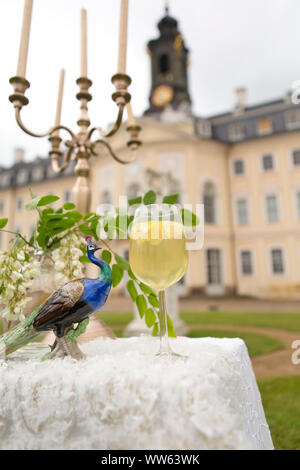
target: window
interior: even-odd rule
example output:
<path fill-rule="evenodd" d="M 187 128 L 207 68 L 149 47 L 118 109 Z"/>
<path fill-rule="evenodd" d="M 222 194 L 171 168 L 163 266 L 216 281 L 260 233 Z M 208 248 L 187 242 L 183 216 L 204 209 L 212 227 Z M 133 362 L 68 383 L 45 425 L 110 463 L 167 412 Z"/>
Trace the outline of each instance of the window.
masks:
<path fill-rule="evenodd" d="M 161 54 L 159 58 L 159 71 L 161 74 L 165 74 L 169 72 L 170 66 L 169 62 L 169 58 L 168 54 L 164 54 L 166 53 L 162 54 Z"/>
<path fill-rule="evenodd" d="M 0 185 L 2 187 L 8 186 L 10 184 L 11 180 L 11 173 L 9 172 L 5 172 L 1 174 Z"/>
<path fill-rule="evenodd" d="M 230 140 L 233 141 L 237 141 L 242 140 L 245 136 L 245 130 L 244 125 L 239 123 L 240 124 L 233 124 L 228 127 L 228 135 Z"/>
<path fill-rule="evenodd" d="M 111 194 L 109 190 L 105 190 L 101 193 L 100 198 L 100 203 L 105 204 L 112 204 L 112 199 Z"/>
<path fill-rule="evenodd" d="M 252 275 L 253 273 L 252 256 L 252 252 L 248 250 L 244 250 L 240 252 L 241 260 L 241 271 L 242 275 L 246 276 L 247 275 Z"/>
<path fill-rule="evenodd" d="M 16 204 L 17 210 L 17 211 L 21 211 L 23 206 L 23 202 L 22 199 L 18 199 Z"/>
<path fill-rule="evenodd" d="M 285 113 L 285 117 L 286 127 L 289 129 L 295 129 L 300 127 L 300 111 L 299 109 L 296 109 L 288 111 Z"/>
<path fill-rule="evenodd" d="M 211 182 L 207 182 L 204 186 L 203 195 L 204 213 L 204 217 L 205 223 L 212 224 L 216 223 L 216 213 L 215 200 L 216 202 L 215 193 L 215 185 Z"/>
<path fill-rule="evenodd" d="M 69 190 L 65 190 L 64 193 L 63 197 L 64 203 L 72 201 L 71 200 L 71 191 Z"/>
<path fill-rule="evenodd" d="M 44 175 L 44 170 L 43 166 L 39 165 L 39 166 L 34 167 L 32 171 L 32 177 L 34 181 L 37 181 L 43 179 Z"/>
<path fill-rule="evenodd" d="M 268 134 L 272 132 L 272 123 L 271 119 L 267 118 L 262 118 L 257 121 L 257 131 L 259 135 L 263 135 Z"/>
<path fill-rule="evenodd" d="M 4 202 L 2 201 L 0 201 L 0 213 L 3 213 L 4 209 Z"/>
<path fill-rule="evenodd" d="M 56 174 L 53 169 L 51 163 L 47 168 L 47 178 L 51 178 L 55 176 Z"/>
<path fill-rule="evenodd" d="M 244 161 L 242 160 L 237 160 L 235 161 L 234 162 L 234 174 L 236 175 L 240 175 L 245 173 L 245 168 Z"/>
<path fill-rule="evenodd" d="M 300 221 L 300 190 L 299 190 L 296 195 L 296 199 L 297 213 L 297 217 Z"/>
<path fill-rule="evenodd" d="M 278 204 L 277 196 L 275 195 L 267 195 L 266 198 L 266 209 L 267 221 L 272 223 L 273 222 L 277 222 L 279 221 Z"/>
<path fill-rule="evenodd" d="M 271 257 L 272 273 L 275 274 L 283 274 L 284 272 L 283 253 L 282 249 L 279 248 L 275 248 L 271 250 Z"/>
<path fill-rule="evenodd" d="M 131 183 L 128 187 L 127 191 L 127 195 L 129 200 L 138 197 L 141 193 L 141 188 L 139 184 L 137 183 Z"/>
<path fill-rule="evenodd" d="M 293 159 L 293 165 L 295 166 L 299 166 L 300 164 L 300 150 L 294 150 L 292 155 Z"/>
<path fill-rule="evenodd" d="M 17 175 L 17 183 L 21 185 L 27 182 L 28 176 L 28 171 L 25 169 L 21 170 L 20 170 Z"/>
<path fill-rule="evenodd" d="M 221 259 L 220 250 L 218 249 L 208 249 L 206 253 L 207 255 L 207 281 L 209 285 L 216 284 L 221 284 Z"/>
<path fill-rule="evenodd" d="M 248 203 L 247 199 L 243 198 L 239 198 L 241 199 L 237 199 L 237 221 L 238 225 L 246 225 L 249 223 L 248 210 Z"/>
<path fill-rule="evenodd" d="M 270 171 L 274 169 L 274 165 L 273 156 L 269 154 L 270 155 L 264 155 L 262 158 L 262 166 L 264 171 Z"/>
<path fill-rule="evenodd" d="M 208 138 L 211 137 L 212 132 L 211 131 L 211 125 L 210 121 L 202 119 L 198 119 L 196 125 L 198 134 L 202 137 Z"/>

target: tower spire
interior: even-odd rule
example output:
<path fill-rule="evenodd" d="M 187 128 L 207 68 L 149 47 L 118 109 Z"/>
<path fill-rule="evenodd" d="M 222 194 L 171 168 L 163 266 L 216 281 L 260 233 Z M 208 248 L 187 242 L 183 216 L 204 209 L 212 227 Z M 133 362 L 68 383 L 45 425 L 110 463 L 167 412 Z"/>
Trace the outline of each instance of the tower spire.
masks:
<path fill-rule="evenodd" d="M 167 0 L 165 0 L 165 13 L 167 17 L 169 14 L 169 1 Z"/>
<path fill-rule="evenodd" d="M 178 116 L 185 110 L 190 114 L 190 105 L 191 101 L 189 96 L 187 70 L 188 49 L 185 45 L 184 40 L 178 28 L 178 24 L 177 20 L 169 15 L 169 2 L 165 0 L 165 15 L 158 23 L 159 37 L 148 42 L 148 52 L 151 58 L 151 72 L 152 80 L 150 94 L 150 105 L 145 114 L 159 119 L 161 114 L 165 109 L 177 112 Z"/>

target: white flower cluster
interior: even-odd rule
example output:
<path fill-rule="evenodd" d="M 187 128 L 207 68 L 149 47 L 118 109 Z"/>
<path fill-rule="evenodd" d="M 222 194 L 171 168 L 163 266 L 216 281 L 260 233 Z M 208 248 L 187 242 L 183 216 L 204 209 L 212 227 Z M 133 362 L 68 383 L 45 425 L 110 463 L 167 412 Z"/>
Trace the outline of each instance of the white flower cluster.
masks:
<path fill-rule="evenodd" d="M 62 239 L 60 243 L 60 247 L 56 249 L 52 252 L 52 258 L 55 264 L 54 266 L 56 271 L 55 278 L 56 283 L 58 287 L 64 284 L 73 279 L 83 277 L 82 264 L 79 259 L 83 254 L 80 247 L 84 241 L 82 237 L 73 232 L 69 234 Z"/>
<path fill-rule="evenodd" d="M 40 274 L 40 262 L 34 256 L 32 252 L 29 252 L 29 248 L 25 246 L 21 247 L 14 247 L 8 252 L 0 252 L 0 304 L 4 307 L 0 314 L 1 316 L 9 321 L 23 320 L 25 317 L 23 313 L 26 305 L 31 298 L 27 296 L 27 290 L 32 286 L 34 279 Z"/>

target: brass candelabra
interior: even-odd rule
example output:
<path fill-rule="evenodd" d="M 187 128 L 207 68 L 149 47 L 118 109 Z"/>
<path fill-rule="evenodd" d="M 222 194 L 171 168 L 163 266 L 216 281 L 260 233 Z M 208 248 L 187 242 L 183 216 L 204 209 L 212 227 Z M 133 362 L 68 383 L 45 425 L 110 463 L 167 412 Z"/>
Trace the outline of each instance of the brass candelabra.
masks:
<path fill-rule="evenodd" d="M 73 200 L 79 211 L 85 214 L 90 211 L 91 193 L 88 180 L 90 171 L 89 158 L 93 155 L 98 155 L 96 148 L 99 144 L 103 145 L 114 159 L 120 163 L 130 163 L 133 158 L 123 160 L 116 155 L 107 139 L 116 134 L 122 123 L 124 110 L 126 106 L 128 114 L 127 129 L 129 136 L 127 143 L 130 151 L 136 151 L 141 144 L 139 137 L 140 128 L 134 119 L 130 105 L 131 96 L 127 89 L 132 79 L 125 73 L 126 63 L 128 0 L 121 0 L 118 70 L 118 72 L 111 78 L 116 90 L 111 96 L 118 108 L 117 118 L 111 129 L 106 133 L 99 127 L 91 127 L 88 111 L 88 103 L 93 99 L 89 91 L 92 82 L 87 76 L 87 34 L 86 11 L 82 9 L 81 16 L 81 76 L 76 82 L 80 88 L 76 96 L 80 103 L 80 113 L 77 122 L 79 129 L 77 133 L 60 123 L 63 91 L 64 69 L 61 74 L 56 114 L 55 125 L 43 133 L 35 133 L 28 129 L 24 124 L 21 118 L 21 111 L 24 106 L 28 105 L 29 101 L 25 94 L 30 85 L 29 81 L 25 78 L 29 41 L 33 0 L 25 0 L 22 32 L 21 37 L 17 75 L 9 80 L 15 92 L 8 98 L 14 104 L 16 121 L 23 131 L 33 137 L 48 137 L 51 148 L 49 153 L 53 170 L 57 173 L 63 172 L 72 160 L 76 160 L 75 172 L 76 182 L 73 191 Z M 64 141 L 60 136 L 60 131 L 67 132 L 68 136 Z M 97 132 L 99 134 L 98 139 L 92 140 L 93 135 Z M 61 147 L 63 141 L 66 149 L 63 153 Z"/>
<path fill-rule="evenodd" d="M 73 191 L 73 199 L 78 210 L 85 214 L 90 210 L 91 192 L 88 182 L 88 178 L 90 172 L 89 157 L 100 154 L 96 151 L 96 147 L 99 143 L 104 146 L 115 160 L 123 164 L 131 162 L 132 158 L 124 160 L 117 156 L 106 139 L 116 134 L 122 123 L 124 109 L 127 103 L 129 103 L 131 96 L 127 89 L 131 82 L 130 77 L 125 74 L 117 73 L 111 78 L 116 90 L 112 96 L 113 101 L 118 105 L 118 114 L 115 122 L 111 129 L 106 133 L 99 127 L 90 127 L 91 123 L 88 114 L 88 102 L 92 100 L 92 95 L 88 92 L 93 82 L 85 77 L 80 77 L 76 82 L 79 87 L 79 93 L 75 96 L 80 102 L 80 113 L 77 122 L 79 130 L 76 134 L 70 129 L 63 125 L 55 125 L 43 133 L 35 133 L 28 129 L 24 124 L 21 117 L 22 106 L 28 105 L 29 101 L 24 92 L 29 88 L 30 84 L 25 78 L 18 76 L 13 77 L 9 80 L 14 89 L 14 93 L 8 97 L 13 104 L 15 109 L 15 117 L 19 126 L 23 131 L 31 136 L 40 138 L 48 136 L 51 147 L 49 154 L 51 156 L 52 168 L 57 173 L 63 172 L 67 167 L 70 161 L 75 159 L 77 161 L 74 172 L 77 178 Z M 135 123 L 129 123 L 126 129 L 129 134 L 129 139 L 127 145 L 131 151 L 137 150 L 141 143 L 138 137 L 141 128 Z M 64 141 L 67 150 L 63 153 L 61 150 L 62 139 L 59 134 L 60 130 L 67 132 L 70 137 Z M 92 140 L 93 135 L 97 132 L 99 133 L 99 139 Z"/>

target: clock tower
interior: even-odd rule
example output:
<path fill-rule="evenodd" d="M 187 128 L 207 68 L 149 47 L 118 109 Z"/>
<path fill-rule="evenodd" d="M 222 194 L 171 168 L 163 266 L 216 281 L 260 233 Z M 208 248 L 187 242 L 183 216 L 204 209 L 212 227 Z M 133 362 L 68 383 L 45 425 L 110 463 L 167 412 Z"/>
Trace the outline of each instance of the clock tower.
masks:
<path fill-rule="evenodd" d="M 188 50 L 185 46 L 183 38 L 178 29 L 178 24 L 176 20 L 170 16 L 168 7 L 165 8 L 165 16 L 159 21 L 158 26 L 160 36 L 156 39 L 149 41 L 147 47 L 147 51 L 151 60 L 151 67 L 152 81 L 150 95 L 150 107 L 145 111 L 145 115 L 154 117 L 159 119 L 166 108 L 174 114 L 176 113 L 190 115 L 190 106 L 191 102 L 188 90 L 187 68 L 188 66 Z"/>

